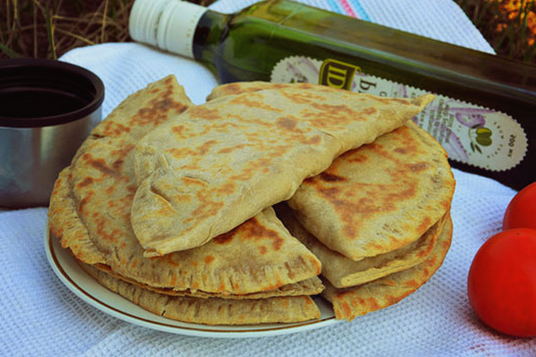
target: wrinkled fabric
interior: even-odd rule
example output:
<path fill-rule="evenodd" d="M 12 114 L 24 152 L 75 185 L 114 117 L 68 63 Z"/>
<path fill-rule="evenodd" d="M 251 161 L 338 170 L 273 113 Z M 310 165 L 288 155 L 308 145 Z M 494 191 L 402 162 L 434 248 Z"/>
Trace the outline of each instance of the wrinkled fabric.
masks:
<path fill-rule="evenodd" d="M 357 318 L 351 323 L 342 322 L 330 327 L 289 335 L 251 339 L 214 339 L 175 335 L 135 326 L 112 317 L 87 304 L 68 290 L 54 274 L 47 261 L 43 244 L 47 212 L 46 208 L 5 211 L 0 212 L 0 290 L 0 355 L 135 355 L 222 356 L 255 355 L 263 356 L 374 355 L 399 356 L 410 355 L 505 355 L 528 356 L 536 354 L 536 339 L 517 339 L 498 334 L 485 327 L 477 320 L 468 303 L 466 292 L 466 280 L 471 261 L 479 247 L 492 235 L 499 232 L 504 211 L 515 191 L 491 179 L 454 170 L 457 185 L 452 206 L 454 229 L 452 245 L 443 265 L 432 279 L 415 293 L 394 306 Z M 201 103 L 217 82 L 207 69 L 193 61 L 154 50 L 142 45 L 130 43 L 117 44 L 111 43 L 76 49 L 63 56 L 62 60 L 78 64 L 95 72 L 103 79 L 107 91 L 102 113 L 106 115 L 127 95 L 168 74 L 175 74 L 195 103 Z M 411 0 L 324 0 L 310 0 L 311 3 L 341 12 L 350 5 L 356 16 L 387 25 L 489 52 L 493 51 L 461 10 L 450 0 L 419 1 Z M 240 5 L 230 0 L 223 0 L 212 6 L 221 11 L 233 11 Z"/>

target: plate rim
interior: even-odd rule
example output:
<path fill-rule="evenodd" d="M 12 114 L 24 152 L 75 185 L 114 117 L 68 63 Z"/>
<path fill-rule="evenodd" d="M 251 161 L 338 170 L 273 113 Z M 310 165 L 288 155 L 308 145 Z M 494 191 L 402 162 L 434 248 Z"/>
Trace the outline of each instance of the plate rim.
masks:
<path fill-rule="evenodd" d="M 243 326 L 243 329 L 226 330 L 216 329 L 209 325 L 205 328 L 201 328 L 193 326 L 179 326 L 156 321 L 152 321 L 145 318 L 123 310 L 93 295 L 85 289 L 70 275 L 65 270 L 57 256 L 56 247 L 67 250 L 68 248 L 61 247 L 59 242 L 54 242 L 47 223 L 44 236 L 44 242 L 47 259 L 51 267 L 55 274 L 64 285 L 79 298 L 90 305 L 111 316 L 135 325 L 159 331 L 183 335 L 201 337 L 224 338 L 235 338 L 264 337 L 297 333 L 320 328 L 336 324 L 341 320 L 336 320 L 334 315 L 313 320 L 288 324 L 280 324 L 283 326 L 266 326 L 266 328 L 248 329 L 249 325 L 238 325 L 233 327 Z M 95 279 L 80 268 L 83 274 L 98 284 Z M 112 292 L 120 298 L 133 305 L 133 303 L 127 299 L 116 293 Z M 173 322 L 178 322 L 182 324 L 189 324 L 191 323 L 167 319 Z M 262 326 L 261 324 L 250 326 Z"/>

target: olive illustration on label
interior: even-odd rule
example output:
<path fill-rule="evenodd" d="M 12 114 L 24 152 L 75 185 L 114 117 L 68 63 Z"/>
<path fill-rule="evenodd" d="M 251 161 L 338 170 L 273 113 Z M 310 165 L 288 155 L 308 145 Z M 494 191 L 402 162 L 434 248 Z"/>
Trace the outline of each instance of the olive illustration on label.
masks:
<path fill-rule="evenodd" d="M 470 144 L 471 150 L 474 152 L 482 153 L 480 146 L 486 147 L 492 145 L 492 130 L 479 124 L 475 124 L 469 131 L 469 136 L 471 141 Z M 472 141 L 475 140 L 476 142 Z"/>
<path fill-rule="evenodd" d="M 488 146 L 492 144 L 492 138 L 491 140 L 492 131 L 488 128 L 483 127 L 479 127 L 476 131 L 476 139 L 477 143 L 483 146 Z"/>

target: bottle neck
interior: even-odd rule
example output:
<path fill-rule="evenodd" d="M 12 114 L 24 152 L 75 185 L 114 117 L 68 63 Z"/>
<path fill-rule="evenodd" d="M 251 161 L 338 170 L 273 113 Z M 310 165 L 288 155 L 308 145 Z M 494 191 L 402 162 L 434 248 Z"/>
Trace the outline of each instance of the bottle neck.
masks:
<path fill-rule="evenodd" d="M 217 57 L 219 53 L 219 49 L 222 45 L 223 40 L 226 36 L 229 29 L 228 24 L 232 16 L 216 12 L 208 9 L 199 20 L 194 36 L 192 48 L 194 60 L 195 59 L 207 65 L 214 73 L 217 65 Z"/>
<path fill-rule="evenodd" d="M 204 7 L 186 1 L 172 0 L 136 0 L 133 5 L 129 20 L 129 31 L 132 38 L 137 41 L 149 44 L 168 51 L 188 57 L 193 58 L 192 47 L 193 37 L 200 19 L 208 9 Z"/>

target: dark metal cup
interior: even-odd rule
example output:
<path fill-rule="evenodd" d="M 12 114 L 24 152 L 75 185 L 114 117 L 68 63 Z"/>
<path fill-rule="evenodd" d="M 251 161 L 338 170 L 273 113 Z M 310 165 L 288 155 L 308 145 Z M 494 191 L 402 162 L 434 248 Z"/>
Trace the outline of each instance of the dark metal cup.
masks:
<path fill-rule="evenodd" d="M 75 152 L 101 118 L 101 107 L 104 97 L 104 86 L 101 80 L 93 73 L 78 66 L 59 61 L 28 59 L 0 60 L 0 207 L 9 208 L 16 208 L 48 205 L 49 197 L 58 174 L 64 167 L 68 166 Z"/>

